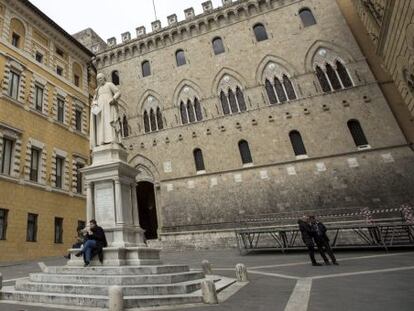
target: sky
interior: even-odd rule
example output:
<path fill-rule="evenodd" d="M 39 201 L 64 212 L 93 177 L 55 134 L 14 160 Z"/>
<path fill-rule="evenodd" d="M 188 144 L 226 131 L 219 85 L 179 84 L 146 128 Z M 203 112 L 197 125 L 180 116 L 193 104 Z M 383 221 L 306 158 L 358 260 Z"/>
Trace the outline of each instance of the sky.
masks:
<path fill-rule="evenodd" d="M 130 31 L 133 38 L 136 36 L 135 28 L 143 25 L 147 27 L 147 32 L 151 32 L 151 24 L 155 19 L 152 0 L 32 0 L 30 1 L 69 33 L 73 34 L 89 27 L 95 30 L 105 41 L 109 38 L 115 36 L 120 43 L 121 33 Z M 163 27 L 168 25 L 166 17 L 174 13 L 178 15 L 179 22 L 184 19 L 184 9 L 194 7 L 196 15 L 202 13 L 202 8 L 201 3 L 206 0 L 154 0 L 155 2 L 158 19 L 160 19 Z M 214 7 L 221 6 L 221 0 L 212 0 Z"/>

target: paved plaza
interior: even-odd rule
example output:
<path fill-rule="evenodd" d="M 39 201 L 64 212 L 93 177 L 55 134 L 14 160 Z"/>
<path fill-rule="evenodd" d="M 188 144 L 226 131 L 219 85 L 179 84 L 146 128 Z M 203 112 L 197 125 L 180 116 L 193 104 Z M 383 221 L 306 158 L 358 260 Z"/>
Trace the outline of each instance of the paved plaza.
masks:
<path fill-rule="evenodd" d="M 216 306 L 181 306 L 172 310 L 205 311 L 238 311 L 242 310 L 275 311 L 322 311 L 326 310 L 345 311 L 353 310 L 374 311 L 388 310 L 411 311 L 414 305 L 414 252 L 405 252 L 401 251 L 388 253 L 377 251 L 339 252 L 338 255 L 340 266 L 330 266 L 312 267 L 308 262 L 306 253 L 283 254 L 272 252 L 240 256 L 236 250 L 221 250 L 219 251 L 199 251 L 163 252 L 163 260 L 167 263 L 187 264 L 196 269 L 200 269 L 202 259 L 207 259 L 212 263 L 215 274 L 234 277 L 234 268 L 237 263 L 243 263 L 248 267 L 250 280 L 248 284 L 239 288 L 233 286 L 220 294 L 220 299 L 225 301 Z M 26 277 L 31 272 L 39 272 L 36 261 L 27 263 L 4 265 L 0 267 L 6 285 L 12 285 L 15 279 Z M 29 306 L 0 303 L 0 311 L 24 311 L 81 310 L 81 308 L 50 308 L 43 306 Z M 66 263 L 63 259 L 54 258 L 43 260 L 47 265 L 62 265 Z"/>

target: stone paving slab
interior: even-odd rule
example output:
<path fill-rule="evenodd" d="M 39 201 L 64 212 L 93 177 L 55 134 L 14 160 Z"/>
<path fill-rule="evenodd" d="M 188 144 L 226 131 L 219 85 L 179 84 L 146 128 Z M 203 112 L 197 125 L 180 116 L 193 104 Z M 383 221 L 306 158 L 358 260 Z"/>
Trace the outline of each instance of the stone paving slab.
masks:
<path fill-rule="evenodd" d="M 309 263 L 307 253 L 282 254 L 278 253 L 261 253 L 242 256 L 235 250 L 219 250 L 217 251 L 200 251 L 166 252 L 162 254 L 165 263 L 178 264 L 187 264 L 194 268 L 200 268 L 202 259 L 207 259 L 212 263 L 214 273 L 234 278 L 234 268 L 237 263 L 243 263 L 249 268 L 263 274 L 250 273 L 250 283 L 241 289 L 220 305 L 216 306 L 190 306 L 185 308 L 179 307 L 174 310 L 181 311 L 237 311 L 251 310 L 268 311 L 287 311 L 286 307 L 296 290 L 297 278 L 322 276 L 345 273 L 358 273 L 350 276 L 335 276 L 331 278 L 319 279 L 311 279 L 311 287 L 308 295 L 309 303 L 305 300 L 304 307 L 298 311 L 334 311 L 364 310 L 371 311 L 393 310 L 404 311 L 413 310 L 414 300 L 414 288 L 411 283 L 414 278 L 414 252 L 385 253 L 376 251 L 344 252 L 338 252 L 337 256 L 342 265 L 337 267 L 332 266 L 312 267 Z M 16 278 L 26 276 L 30 272 L 36 272 L 40 270 L 35 261 L 25 264 L 6 267 L 0 267 L 0 272 L 4 274 L 4 279 Z M 0 311 L 63 311 L 69 309 L 63 308 L 48 308 L 40 306 L 7 305 L 0 302 Z M 44 261 L 48 265 L 61 265 L 65 263 L 65 259 L 53 258 Z M 380 272 L 388 268 L 407 269 L 403 271 L 394 270 L 386 272 Z M 288 279 L 272 275 L 278 273 L 293 277 Z M 372 274 L 359 274 L 371 270 L 380 270 Z M 214 267 L 221 270 L 214 271 Z M 367 256 L 370 258 L 358 258 Z M 280 267 L 270 267 L 276 265 Z"/>

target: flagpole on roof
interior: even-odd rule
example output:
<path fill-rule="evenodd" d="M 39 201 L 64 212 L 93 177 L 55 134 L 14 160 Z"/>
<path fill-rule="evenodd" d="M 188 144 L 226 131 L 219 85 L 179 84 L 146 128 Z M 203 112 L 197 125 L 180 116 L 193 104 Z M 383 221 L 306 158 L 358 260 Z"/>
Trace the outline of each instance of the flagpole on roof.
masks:
<path fill-rule="evenodd" d="M 154 13 L 155 17 L 155 20 L 157 20 L 157 13 L 156 9 L 155 0 L 152 0 L 153 4 Z"/>

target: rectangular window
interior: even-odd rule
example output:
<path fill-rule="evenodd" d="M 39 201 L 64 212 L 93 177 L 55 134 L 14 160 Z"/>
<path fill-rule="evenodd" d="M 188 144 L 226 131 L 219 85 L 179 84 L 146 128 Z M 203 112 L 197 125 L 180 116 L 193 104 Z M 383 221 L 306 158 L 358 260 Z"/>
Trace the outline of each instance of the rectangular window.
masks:
<path fill-rule="evenodd" d="M 56 54 L 63 58 L 64 56 L 64 51 L 59 48 L 56 48 Z"/>
<path fill-rule="evenodd" d="M 78 75 L 74 75 L 74 83 L 78 88 L 80 85 L 80 77 Z"/>
<path fill-rule="evenodd" d="M 37 62 L 42 63 L 43 63 L 43 56 L 40 52 L 36 52 L 35 58 Z"/>
<path fill-rule="evenodd" d="M 61 76 L 63 76 L 63 68 L 59 66 L 57 66 L 56 69 L 57 74 Z"/>
<path fill-rule="evenodd" d="M 29 213 L 28 215 L 27 224 L 27 235 L 26 240 L 29 242 L 36 242 L 37 238 L 37 229 L 38 215 Z"/>
<path fill-rule="evenodd" d="M 6 138 L 3 138 L 3 147 L 1 161 L 1 173 L 3 174 L 10 175 L 11 173 L 12 162 L 13 152 L 14 141 Z"/>
<path fill-rule="evenodd" d="M 0 240 L 6 240 L 7 223 L 8 211 L 9 210 L 4 209 L 0 209 Z"/>
<path fill-rule="evenodd" d="M 41 151 L 39 149 L 33 148 L 31 150 L 31 157 L 30 176 L 30 180 L 36 182 L 38 182 L 39 169 L 40 159 L 40 155 Z"/>
<path fill-rule="evenodd" d="M 65 159 L 57 156 L 56 159 L 56 173 L 55 171 L 56 177 L 55 186 L 58 188 L 62 188 L 63 175 L 64 169 L 64 165 Z"/>
<path fill-rule="evenodd" d="M 17 73 L 13 71 L 10 71 L 9 81 L 8 96 L 15 99 L 16 100 L 18 100 L 19 90 L 20 79 L 20 75 Z"/>
<path fill-rule="evenodd" d="M 63 218 L 60 218 L 56 217 L 55 220 L 55 243 L 58 244 L 62 244 L 63 242 Z"/>
<path fill-rule="evenodd" d="M 18 48 L 19 47 L 20 37 L 18 34 L 14 33 L 12 35 L 12 45 Z"/>
<path fill-rule="evenodd" d="M 58 98 L 57 101 L 57 120 L 62 123 L 64 123 L 64 118 L 65 102 L 62 98 Z"/>
<path fill-rule="evenodd" d="M 77 163 L 76 166 L 77 171 L 76 186 L 76 190 L 78 194 L 82 194 L 83 192 L 83 184 L 82 180 L 83 176 L 82 175 L 81 170 L 84 166 L 83 164 L 79 163 Z"/>
<path fill-rule="evenodd" d="M 82 131 L 82 111 L 80 109 L 76 109 L 75 112 L 75 126 L 77 131 Z"/>
<path fill-rule="evenodd" d="M 35 109 L 41 112 L 43 111 L 43 101 L 44 89 L 41 87 L 36 85 L 35 88 Z"/>

